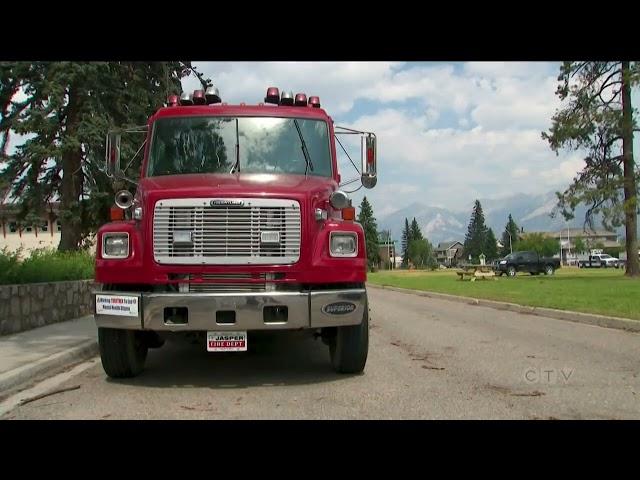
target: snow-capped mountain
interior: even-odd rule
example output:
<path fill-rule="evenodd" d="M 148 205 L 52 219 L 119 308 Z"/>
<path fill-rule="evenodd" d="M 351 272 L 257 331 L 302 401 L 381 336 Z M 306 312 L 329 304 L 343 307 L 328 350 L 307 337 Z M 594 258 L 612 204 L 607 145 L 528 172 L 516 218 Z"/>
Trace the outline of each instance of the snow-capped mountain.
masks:
<path fill-rule="evenodd" d="M 549 215 L 554 211 L 557 202 L 554 191 L 541 195 L 533 195 L 519 194 L 499 199 L 480 199 L 485 217 L 485 223 L 494 230 L 495 236 L 499 239 L 506 224 L 510 213 L 519 227 L 523 227 L 525 232 L 530 231 L 558 231 L 564 228 L 582 228 L 585 210 L 584 205 L 579 207 L 573 220 L 566 222 L 560 213 L 553 218 Z M 377 219 L 379 230 L 390 229 L 394 239 L 401 240 L 405 217 L 410 221 L 415 217 L 425 237 L 434 245 L 444 241 L 455 240 L 463 241 L 470 221 L 474 200 L 469 201 L 468 211 L 458 211 L 439 207 L 429 206 L 416 202 L 408 206 Z M 623 234 L 624 230 L 619 228 L 618 233 Z M 601 228 L 600 224 L 596 223 L 595 228 Z"/>

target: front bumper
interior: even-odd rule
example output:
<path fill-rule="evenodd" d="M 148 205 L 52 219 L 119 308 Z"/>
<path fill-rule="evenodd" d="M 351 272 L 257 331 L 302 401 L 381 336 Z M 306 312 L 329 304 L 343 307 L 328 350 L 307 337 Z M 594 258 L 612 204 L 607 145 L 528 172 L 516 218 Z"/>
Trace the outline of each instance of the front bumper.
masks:
<path fill-rule="evenodd" d="M 95 320 L 98 327 L 161 331 L 199 331 L 214 330 L 218 331 L 298 329 L 354 325 L 360 324 L 367 306 L 366 289 L 356 289 L 328 290 L 305 292 L 224 293 L 138 293 L 109 291 L 105 292 L 93 292 Z M 166 315 L 176 309 L 186 309 L 186 323 L 175 323 Z M 106 313 L 104 304 L 114 304 L 135 305 L 120 309 L 117 315 Z M 270 307 L 285 307 L 278 310 L 286 312 L 286 320 L 281 314 L 275 322 L 266 312 Z M 233 323 L 229 323 L 229 312 L 233 312 Z M 217 312 L 225 312 L 224 320 Z M 99 310 L 96 301 L 99 297 Z"/>

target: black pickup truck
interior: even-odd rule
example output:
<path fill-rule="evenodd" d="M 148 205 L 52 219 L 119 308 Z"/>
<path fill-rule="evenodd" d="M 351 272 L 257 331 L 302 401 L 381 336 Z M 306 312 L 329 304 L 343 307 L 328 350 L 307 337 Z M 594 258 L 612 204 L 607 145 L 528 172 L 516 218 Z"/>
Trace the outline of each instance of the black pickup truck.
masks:
<path fill-rule="evenodd" d="M 533 275 L 544 273 L 547 275 L 553 275 L 554 271 L 560 268 L 560 260 L 556 258 L 542 257 L 537 253 L 533 251 L 520 251 L 511 253 L 498 262 L 495 268 L 496 274 L 501 275 L 506 274 L 511 277 L 515 276 L 517 272 L 527 272 Z"/>

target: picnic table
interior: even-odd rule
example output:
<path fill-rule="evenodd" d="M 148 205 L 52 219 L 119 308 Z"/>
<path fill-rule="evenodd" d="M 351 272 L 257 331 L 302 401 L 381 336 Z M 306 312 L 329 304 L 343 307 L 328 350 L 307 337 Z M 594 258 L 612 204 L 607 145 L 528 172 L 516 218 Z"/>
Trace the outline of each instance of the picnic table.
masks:
<path fill-rule="evenodd" d="M 495 273 L 491 265 L 464 265 L 458 270 L 456 272 L 460 279 L 460 280 L 464 280 L 466 278 L 473 282 L 474 281 L 479 278 L 482 279 L 495 279 Z"/>

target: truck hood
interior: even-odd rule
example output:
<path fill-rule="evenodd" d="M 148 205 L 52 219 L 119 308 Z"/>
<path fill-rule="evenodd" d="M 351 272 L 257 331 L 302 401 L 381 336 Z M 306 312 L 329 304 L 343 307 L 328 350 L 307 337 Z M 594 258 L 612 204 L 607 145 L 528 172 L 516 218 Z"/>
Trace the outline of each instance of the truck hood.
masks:
<path fill-rule="evenodd" d="M 241 174 L 195 174 L 173 175 L 144 178 L 140 180 L 139 189 L 148 200 L 156 201 L 165 198 L 212 197 L 218 196 L 225 197 L 276 197 L 295 198 L 299 199 L 315 197 L 326 197 L 338 187 L 334 179 L 325 177 L 283 174 Z"/>

